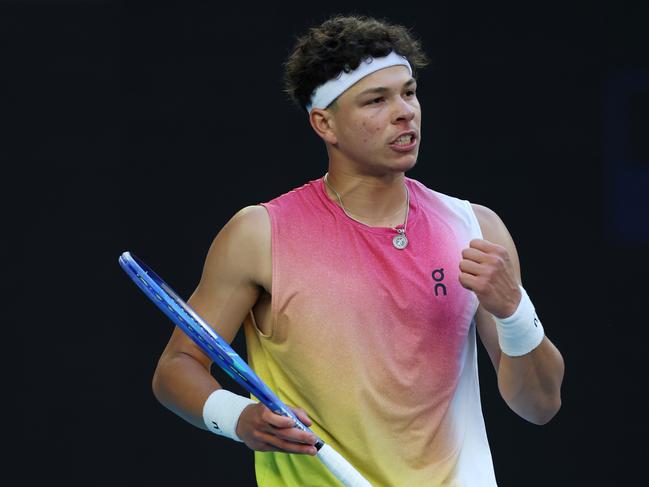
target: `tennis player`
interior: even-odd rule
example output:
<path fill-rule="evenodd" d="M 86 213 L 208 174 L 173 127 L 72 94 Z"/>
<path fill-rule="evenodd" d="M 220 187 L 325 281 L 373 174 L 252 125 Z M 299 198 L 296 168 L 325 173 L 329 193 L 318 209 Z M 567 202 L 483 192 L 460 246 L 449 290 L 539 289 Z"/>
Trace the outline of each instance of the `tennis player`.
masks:
<path fill-rule="evenodd" d="M 406 28 L 368 17 L 334 17 L 309 30 L 297 43 L 286 64 L 286 89 L 305 113 L 312 128 L 323 141 L 328 154 L 328 171 L 318 178 L 265 203 L 240 209 L 220 231 L 208 251 L 200 282 L 188 303 L 230 342 L 243 324 L 250 365 L 284 402 L 293 406 L 299 418 L 352 463 L 374 486 L 496 486 L 496 480 L 482 412 L 478 382 L 476 335 L 481 339 L 496 369 L 500 394 L 513 411 L 526 420 L 539 425 L 546 423 L 559 411 L 564 366 L 561 354 L 547 337 L 532 300 L 522 283 L 517 249 L 503 221 L 489 208 L 435 191 L 404 174 L 415 165 L 422 136 L 416 74 L 427 62 L 424 52 Z M 315 457 L 314 436 L 293 427 L 291 420 L 275 414 L 253 400 L 222 389 L 210 372 L 210 360 L 177 328 L 162 354 L 153 381 L 154 394 L 163 405 L 194 425 L 243 443 L 255 451 L 256 478 L 261 487 L 340 485 Z"/>

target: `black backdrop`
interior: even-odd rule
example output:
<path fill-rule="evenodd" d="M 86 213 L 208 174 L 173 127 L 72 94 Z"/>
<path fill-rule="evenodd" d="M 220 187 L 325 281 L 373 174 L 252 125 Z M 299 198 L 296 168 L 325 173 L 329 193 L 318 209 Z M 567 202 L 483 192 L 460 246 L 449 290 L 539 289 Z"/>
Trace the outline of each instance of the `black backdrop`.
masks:
<path fill-rule="evenodd" d="M 184 481 L 229 485 L 253 485 L 252 454 L 246 447 L 195 429 L 157 404 L 149 382 L 172 326 L 123 274 L 116 260 L 125 249 L 138 254 L 185 297 L 196 285 L 208 246 L 219 229 L 241 207 L 262 202 L 324 174 L 327 154 L 300 112 L 289 105 L 281 89 L 282 64 L 297 34 L 331 14 L 356 12 L 385 18 L 411 26 L 434 62 L 420 76 L 420 98 L 423 109 L 423 143 L 418 164 L 408 175 L 439 191 L 489 206 L 504 219 L 518 246 L 525 283 L 549 334 L 567 361 L 562 410 L 550 424 L 539 428 L 516 417 L 498 397 L 494 374 L 482 348 L 480 359 L 484 411 L 499 484 L 503 486 L 625 485 L 635 478 L 645 454 L 631 443 L 647 435 L 644 350 L 647 337 L 645 303 L 649 230 L 644 212 L 649 209 L 649 75 L 646 2 L 575 3 L 495 6 L 490 2 L 431 2 L 427 5 L 329 2 L 326 7 L 195 3 L 170 6 L 98 1 L 2 1 L 0 15 L 3 138 L 1 150 L 5 229 L 6 351 L 11 361 L 4 389 L 18 411 L 5 422 L 18 431 L 23 485 L 31 475 L 71 485 L 172 485 Z M 234 346 L 243 353 L 244 342 L 238 336 Z M 241 391 L 220 374 L 226 386 Z"/>

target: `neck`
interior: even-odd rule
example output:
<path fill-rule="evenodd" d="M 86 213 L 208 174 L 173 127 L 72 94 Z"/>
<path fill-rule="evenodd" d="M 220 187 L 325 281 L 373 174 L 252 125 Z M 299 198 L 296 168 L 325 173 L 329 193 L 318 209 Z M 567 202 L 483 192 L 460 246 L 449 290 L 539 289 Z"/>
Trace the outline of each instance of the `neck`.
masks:
<path fill-rule="evenodd" d="M 341 170 L 337 170 L 330 167 L 326 181 L 330 187 L 324 186 L 330 199 L 340 206 L 340 202 L 336 193 L 340 196 L 344 209 L 349 215 L 365 224 L 376 226 L 394 227 L 404 223 L 407 211 L 406 205 L 407 197 L 407 191 L 405 187 L 405 173 L 399 172 L 376 176 L 354 174 Z"/>

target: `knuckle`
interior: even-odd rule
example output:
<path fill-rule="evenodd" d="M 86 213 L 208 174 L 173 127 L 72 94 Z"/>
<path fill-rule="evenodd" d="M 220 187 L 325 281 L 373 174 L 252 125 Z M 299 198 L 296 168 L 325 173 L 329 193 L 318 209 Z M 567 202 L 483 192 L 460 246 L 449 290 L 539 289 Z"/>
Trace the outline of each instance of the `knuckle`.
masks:
<path fill-rule="evenodd" d="M 274 419 L 272 415 L 273 414 L 268 411 L 264 411 L 261 416 L 261 420 L 267 425 L 272 424 Z"/>

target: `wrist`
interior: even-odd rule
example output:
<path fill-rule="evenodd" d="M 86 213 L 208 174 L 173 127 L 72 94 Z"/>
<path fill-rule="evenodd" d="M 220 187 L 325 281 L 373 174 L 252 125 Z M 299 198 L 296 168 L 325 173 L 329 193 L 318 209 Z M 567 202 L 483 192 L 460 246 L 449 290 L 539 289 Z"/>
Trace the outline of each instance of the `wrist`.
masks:
<path fill-rule="evenodd" d="M 544 335 L 544 329 L 535 311 L 534 306 L 524 288 L 519 286 L 521 293 L 521 299 L 516 309 L 512 315 L 506 318 L 495 318 L 500 348 L 506 354 L 510 356 L 519 356 L 527 354 L 539 345 L 543 339 Z"/>
<path fill-rule="evenodd" d="M 233 393 L 224 389 L 217 389 L 211 393 L 204 404 L 202 412 L 204 424 L 208 430 L 216 434 L 227 437 L 239 442 L 244 441 L 236 434 L 236 429 L 240 415 L 246 407 L 257 402 L 247 398 Z"/>

